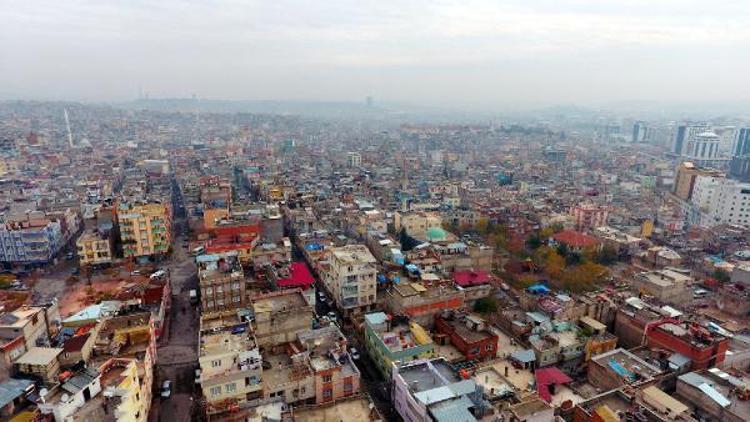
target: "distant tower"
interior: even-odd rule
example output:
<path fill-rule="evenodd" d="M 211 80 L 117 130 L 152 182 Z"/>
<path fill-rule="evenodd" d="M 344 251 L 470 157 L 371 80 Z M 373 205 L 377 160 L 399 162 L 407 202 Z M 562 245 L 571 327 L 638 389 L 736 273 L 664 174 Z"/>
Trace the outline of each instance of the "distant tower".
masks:
<path fill-rule="evenodd" d="M 72 148 L 74 147 L 71 129 L 70 127 L 69 118 L 68 114 L 67 109 L 64 109 L 64 115 L 66 126 L 68 139 L 69 147 Z"/>
<path fill-rule="evenodd" d="M 370 108 L 373 107 L 374 103 L 373 97 L 372 96 L 368 96 L 365 98 L 365 102 L 366 106 Z"/>

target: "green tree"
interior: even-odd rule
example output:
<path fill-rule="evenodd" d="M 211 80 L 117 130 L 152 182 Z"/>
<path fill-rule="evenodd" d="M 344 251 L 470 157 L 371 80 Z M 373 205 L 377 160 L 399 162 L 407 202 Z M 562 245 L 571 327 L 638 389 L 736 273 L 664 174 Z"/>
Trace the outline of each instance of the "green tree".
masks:
<path fill-rule="evenodd" d="M 534 250 L 538 249 L 542 245 L 542 241 L 537 233 L 533 233 L 528 237 L 526 241 L 526 245 L 529 249 Z"/>
<path fill-rule="evenodd" d="M 716 269 L 712 274 L 713 278 L 714 278 L 720 282 L 724 283 L 728 283 L 729 282 L 731 278 L 729 273 L 724 270 L 720 269 Z"/>
<path fill-rule="evenodd" d="M 476 301 L 474 307 L 474 311 L 482 314 L 486 314 L 493 313 L 497 311 L 498 305 L 495 299 L 490 297 L 484 297 L 486 298 L 481 298 Z"/>
<path fill-rule="evenodd" d="M 608 245 L 601 248 L 596 256 L 596 263 L 604 265 L 610 265 L 614 263 L 618 260 L 618 254 L 616 249 Z"/>

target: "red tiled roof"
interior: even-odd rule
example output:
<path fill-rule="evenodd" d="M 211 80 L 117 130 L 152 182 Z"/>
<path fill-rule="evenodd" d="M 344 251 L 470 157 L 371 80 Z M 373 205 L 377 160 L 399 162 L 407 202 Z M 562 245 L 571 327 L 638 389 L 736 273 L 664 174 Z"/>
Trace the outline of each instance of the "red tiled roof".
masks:
<path fill-rule="evenodd" d="M 480 270 L 476 271 L 458 271 L 454 272 L 453 276 L 455 283 L 462 287 L 467 287 L 485 284 L 489 283 L 491 279 L 490 273 Z"/>
<path fill-rule="evenodd" d="M 579 248 L 583 247 L 596 246 L 599 242 L 595 237 L 579 232 L 571 230 L 564 230 L 560 232 L 553 235 L 553 239 L 559 243 L 565 244 L 571 247 Z"/>

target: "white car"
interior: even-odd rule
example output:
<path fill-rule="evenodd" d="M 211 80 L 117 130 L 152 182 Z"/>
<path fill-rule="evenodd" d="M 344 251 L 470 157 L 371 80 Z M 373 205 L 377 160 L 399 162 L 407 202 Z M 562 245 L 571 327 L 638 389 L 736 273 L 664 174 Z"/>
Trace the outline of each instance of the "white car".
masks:
<path fill-rule="evenodd" d="M 165 380 L 162 385 L 161 397 L 164 399 L 170 398 L 171 394 L 171 384 L 172 384 L 171 380 Z"/>
<path fill-rule="evenodd" d="M 359 360 L 360 358 L 359 352 L 358 351 L 355 347 L 351 347 L 349 350 L 350 355 L 353 360 Z"/>
<path fill-rule="evenodd" d="M 196 369 L 195 372 L 195 384 L 200 384 L 201 382 L 201 369 Z"/>

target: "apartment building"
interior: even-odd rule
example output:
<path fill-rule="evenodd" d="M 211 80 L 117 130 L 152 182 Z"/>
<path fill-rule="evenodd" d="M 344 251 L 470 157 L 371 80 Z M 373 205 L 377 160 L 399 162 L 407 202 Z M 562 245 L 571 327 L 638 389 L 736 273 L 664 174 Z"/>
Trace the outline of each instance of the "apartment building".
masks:
<path fill-rule="evenodd" d="M 332 325 L 298 334 L 298 341 L 307 352 L 313 373 L 315 390 L 315 403 L 319 404 L 331 402 L 358 394 L 360 387 L 360 373 L 353 361 L 347 347 L 347 340 L 336 325 Z"/>
<path fill-rule="evenodd" d="M 390 379 L 393 363 L 404 363 L 417 359 L 434 357 L 434 347 L 432 339 L 426 331 L 418 324 L 414 322 L 404 323 L 393 323 L 393 317 L 382 312 L 375 312 L 365 315 L 365 341 L 367 352 L 385 379 Z"/>
<path fill-rule="evenodd" d="M 309 330 L 312 326 L 313 309 L 299 289 L 288 289 L 255 296 L 252 299 L 252 307 L 255 314 L 255 335 L 259 346 L 267 349 L 282 348 L 287 343 L 295 341 L 299 333 Z"/>
<path fill-rule="evenodd" d="M 324 272 L 323 277 L 327 290 L 331 293 L 339 310 L 346 316 L 363 313 L 372 310 L 376 302 L 376 278 L 377 270 L 375 265 L 376 259 L 365 245 L 349 245 L 333 248 L 330 255 L 330 267 Z"/>
<path fill-rule="evenodd" d="M 239 317 L 237 311 L 225 311 L 206 315 L 201 318 L 199 346 L 200 386 L 207 403 L 207 413 L 211 415 L 227 411 L 232 406 L 259 399 L 262 394 L 262 358 L 249 322 Z"/>
<path fill-rule="evenodd" d="M 63 234 L 60 222 L 48 219 L 39 213 L 30 213 L 23 219 L 6 220 L 0 227 L 0 262 L 19 265 L 38 265 L 45 264 L 52 260 L 64 244 Z"/>
<path fill-rule="evenodd" d="M 172 212 L 169 205 L 156 202 L 146 203 L 134 203 L 120 202 L 116 209 L 116 218 L 118 222 L 124 257 L 133 259 L 167 254 L 169 250 L 171 239 Z"/>
<path fill-rule="evenodd" d="M 236 251 L 225 252 L 227 253 L 202 255 L 196 257 L 198 268 L 198 276 L 201 295 L 202 312 L 211 312 L 237 308 L 244 306 L 246 302 L 244 273 Z"/>
<path fill-rule="evenodd" d="M 76 242 L 79 260 L 80 264 L 84 266 L 91 265 L 104 265 L 111 264 L 113 258 L 112 247 L 113 245 L 112 238 L 109 233 L 101 233 L 97 231 L 87 230 L 79 238 Z"/>

